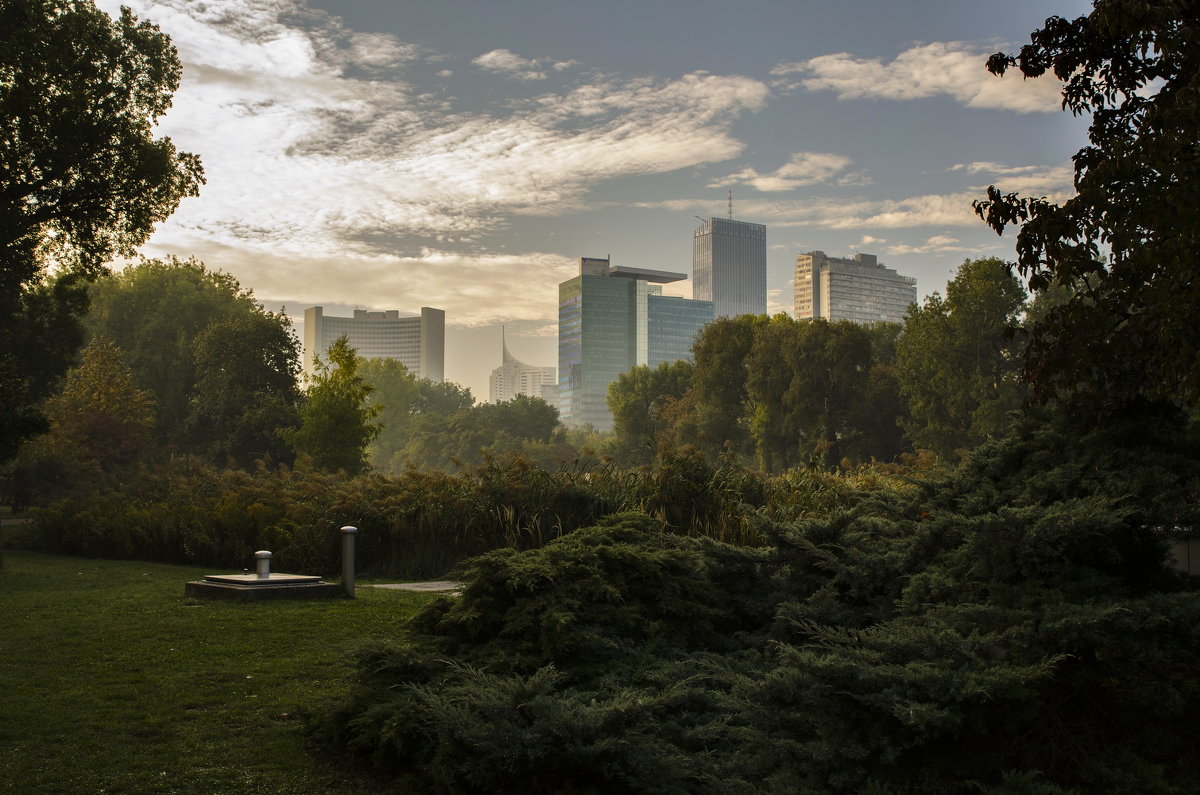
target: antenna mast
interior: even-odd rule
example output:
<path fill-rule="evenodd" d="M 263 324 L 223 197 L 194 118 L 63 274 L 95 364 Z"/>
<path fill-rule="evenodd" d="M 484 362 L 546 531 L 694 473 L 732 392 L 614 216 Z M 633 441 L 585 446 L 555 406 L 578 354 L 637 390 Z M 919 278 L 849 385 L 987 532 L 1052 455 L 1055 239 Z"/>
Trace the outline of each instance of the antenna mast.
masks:
<path fill-rule="evenodd" d="M 728 190 L 728 217 L 731 221 L 733 218 L 732 192 L 733 190 Z"/>

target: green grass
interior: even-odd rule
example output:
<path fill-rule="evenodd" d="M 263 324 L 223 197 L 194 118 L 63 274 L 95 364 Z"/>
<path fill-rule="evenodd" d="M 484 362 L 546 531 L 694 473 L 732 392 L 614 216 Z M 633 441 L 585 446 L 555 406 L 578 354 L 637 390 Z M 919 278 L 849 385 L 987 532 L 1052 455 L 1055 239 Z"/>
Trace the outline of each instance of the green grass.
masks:
<path fill-rule="evenodd" d="M 304 743 L 301 712 L 341 693 L 351 669 L 348 652 L 364 639 L 400 637 L 402 622 L 432 596 L 363 587 L 355 600 L 342 599 L 235 603 L 184 598 L 183 583 L 209 573 L 196 568 L 132 562 L 69 558 L 8 550 L 0 574 L 0 793 L 72 792 L 283 793 L 360 793 L 392 791 L 359 765 L 315 755 Z"/>

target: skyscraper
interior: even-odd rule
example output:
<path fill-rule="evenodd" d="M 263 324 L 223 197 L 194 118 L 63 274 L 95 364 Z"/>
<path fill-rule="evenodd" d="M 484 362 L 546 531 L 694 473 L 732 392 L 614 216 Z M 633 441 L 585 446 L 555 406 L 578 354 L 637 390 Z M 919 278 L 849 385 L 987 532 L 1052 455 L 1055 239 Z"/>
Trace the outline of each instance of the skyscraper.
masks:
<path fill-rule="evenodd" d="M 574 425 L 588 423 L 600 430 L 612 429 L 612 417 L 607 404 L 608 385 L 637 364 L 655 367 L 662 362 L 690 358 L 692 341 L 701 328 L 713 319 L 711 302 L 661 295 L 661 285 L 686 279 L 684 274 L 609 265 L 608 259 L 582 258 L 579 275 L 560 284 L 559 329 L 559 410 L 564 423 Z"/>
<path fill-rule="evenodd" d="M 521 394 L 536 397 L 543 397 L 543 385 L 555 383 L 556 369 L 552 366 L 540 367 L 524 363 L 512 356 L 507 347 L 502 326 L 502 365 L 492 371 L 489 385 L 491 402 L 495 403 L 509 401 Z"/>
<path fill-rule="evenodd" d="M 731 317 L 743 314 L 762 314 L 766 312 L 766 228 L 762 224 L 712 217 L 695 230 L 693 237 L 693 298 L 713 301 L 715 317 Z"/>
<path fill-rule="evenodd" d="M 314 356 L 324 357 L 330 345 L 344 334 L 360 356 L 367 358 L 390 358 L 398 360 L 417 376 L 440 382 L 444 378 L 445 314 L 443 310 L 422 306 L 420 316 L 400 317 L 398 310 L 378 311 L 354 310 L 353 317 L 324 316 L 321 305 L 305 309 L 304 320 L 303 368 L 310 376 L 314 371 Z"/>
<path fill-rule="evenodd" d="M 794 306 L 796 319 L 821 317 L 831 320 L 848 320 L 859 323 L 880 322 L 903 322 L 909 306 L 916 303 L 916 278 L 901 275 L 877 262 L 877 256 L 859 253 L 852 259 L 827 257 L 821 250 L 797 255 L 794 288 Z"/>

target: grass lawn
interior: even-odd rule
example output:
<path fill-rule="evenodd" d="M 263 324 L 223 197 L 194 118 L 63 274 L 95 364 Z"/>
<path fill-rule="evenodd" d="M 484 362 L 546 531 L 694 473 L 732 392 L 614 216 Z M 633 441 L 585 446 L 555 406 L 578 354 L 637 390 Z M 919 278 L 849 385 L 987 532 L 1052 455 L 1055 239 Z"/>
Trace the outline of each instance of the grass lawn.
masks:
<path fill-rule="evenodd" d="M 359 766 L 313 756 L 305 747 L 299 712 L 340 694 L 351 669 L 347 653 L 363 640 L 401 635 L 401 622 L 432 596 L 372 588 L 358 588 L 356 600 L 339 599 L 235 603 L 184 598 L 183 583 L 211 572 L 195 568 L 133 562 L 81 559 L 6 550 L 0 574 L 0 793 L 73 792 L 286 793 L 360 793 L 390 791 Z"/>

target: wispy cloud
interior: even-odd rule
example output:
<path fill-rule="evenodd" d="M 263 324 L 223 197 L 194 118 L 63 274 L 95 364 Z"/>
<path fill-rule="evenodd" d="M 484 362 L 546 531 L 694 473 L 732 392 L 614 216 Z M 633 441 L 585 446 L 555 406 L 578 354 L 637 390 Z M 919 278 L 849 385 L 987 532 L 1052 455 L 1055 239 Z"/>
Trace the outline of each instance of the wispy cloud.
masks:
<path fill-rule="evenodd" d="M 507 49 L 496 49 L 480 55 L 473 60 L 474 64 L 486 70 L 509 75 L 522 80 L 545 80 L 549 75 L 542 67 L 542 60 L 525 58 Z"/>
<path fill-rule="evenodd" d="M 849 158 L 834 154 L 810 152 L 800 152 L 792 155 L 788 162 L 773 172 L 762 174 L 752 168 L 747 168 L 711 183 L 709 187 L 723 187 L 729 185 L 744 185 L 762 192 L 777 192 L 828 181 L 846 169 L 852 162 Z"/>
<path fill-rule="evenodd" d="M 883 241 L 882 237 L 876 238 L 873 233 L 883 230 L 928 227 L 979 227 L 981 223 L 973 210 L 972 202 L 985 197 L 987 184 L 971 184 L 949 193 L 935 193 L 883 199 L 809 196 L 802 199 L 751 199 L 740 202 L 740 212 L 746 216 L 761 219 L 772 227 L 813 227 L 831 230 L 855 230 L 873 240 Z M 1048 197 L 1052 201 L 1061 202 L 1073 194 L 1071 164 L 1031 171 L 1022 168 L 1014 175 L 995 181 L 1002 190 Z M 691 214 L 708 207 L 710 202 L 693 199 L 674 199 L 658 202 L 645 202 L 638 206 L 665 208 Z"/>
<path fill-rule="evenodd" d="M 348 283 L 371 284 L 374 297 L 401 305 L 419 290 L 420 303 L 446 308 L 454 323 L 494 321 L 496 312 L 521 313 L 520 302 L 510 300 L 513 283 L 530 295 L 528 262 L 562 261 L 539 253 L 496 258 L 477 255 L 479 236 L 504 227 L 514 215 L 556 215 L 579 207 L 596 183 L 628 175 L 663 173 L 736 157 L 744 148 L 730 128 L 740 115 L 762 108 L 770 90 L 756 79 L 699 72 L 670 79 L 647 77 L 618 81 L 585 73 L 565 83 L 575 62 L 530 58 L 499 49 L 474 59 L 474 66 L 514 74 L 545 72 L 548 90 L 534 97 L 468 108 L 439 86 L 451 76 L 472 71 L 472 64 L 380 34 L 359 34 L 299 0 L 229 0 L 217 4 L 180 0 L 122 0 L 173 37 L 184 63 L 184 82 L 161 129 L 182 149 L 201 154 L 209 181 L 199 198 L 188 199 L 152 240 L 147 253 L 170 251 L 209 257 L 270 297 L 303 301 L 348 299 Z M 545 281 L 552 298 L 552 286 L 570 273 L 557 272 Z M 98 0 L 104 10 L 116 14 L 119 0 Z"/>
<path fill-rule="evenodd" d="M 959 239 L 946 234 L 930 236 L 923 243 L 915 244 L 909 244 L 901 243 L 888 246 L 884 249 L 885 253 L 892 255 L 943 253 L 968 252 L 974 250 L 970 247 L 962 245 Z"/>
<path fill-rule="evenodd" d="M 1003 78 L 995 77 L 984 69 L 988 53 L 961 42 L 935 42 L 913 47 L 901 53 L 888 63 L 879 58 L 862 58 L 847 52 L 824 55 L 797 62 L 780 63 L 772 71 L 780 88 L 787 90 L 802 88 L 812 91 L 834 91 L 842 100 L 861 99 L 914 100 L 946 95 L 967 107 L 1011 110 L 1022 113 L 1055 111 L 1061 108 L 1061 83 L 1051 76 L 1026 81 L 1013 69 Z"/>

